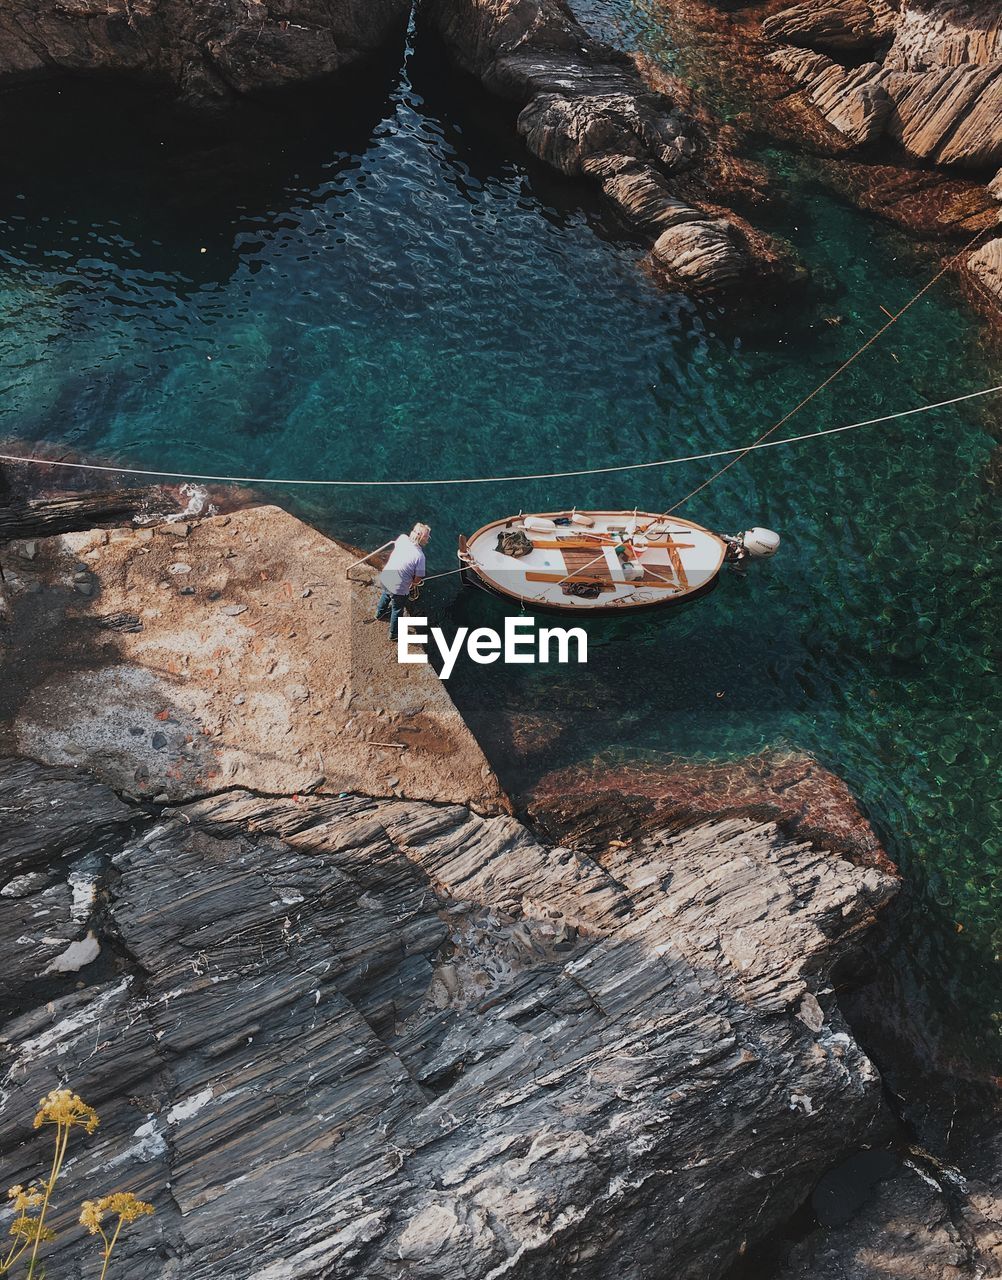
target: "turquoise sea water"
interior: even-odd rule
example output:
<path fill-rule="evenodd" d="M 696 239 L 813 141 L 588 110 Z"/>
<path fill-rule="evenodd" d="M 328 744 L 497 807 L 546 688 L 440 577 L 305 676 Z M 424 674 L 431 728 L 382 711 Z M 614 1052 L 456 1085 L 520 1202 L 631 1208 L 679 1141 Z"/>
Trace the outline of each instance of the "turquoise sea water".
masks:
<path fill-rule="evenodd" d="M 645 460 L 748 442 L 817 383 L 929 277 L 936 265 L 901 238 L 837 202 L 814 182 L 807 162 L 779 152 L 769 157 L 788 198 L 778 225 L 823 284 L 776 307 L 735 316 L 658 291 L 636 264 L 641 253 L 599 209 L 588 188 L 556 178 L 522 153 L 508 111 L 450 74 L 419 32 L 417 52 L 387 66 L 354 99 L 320 94 L 242 113 L 223 130 L 169 125 L 141 98 L 90 85 L 0 99 L 0 154 L 0 438 L 63 445 L 84 456 L 165 469 L 292 477 L 392 478 L 557 470 Z M 749 457 L 684 512 L 724 532 L 761 522 L 784 534 L 782 553 L 687 609 L 594 627 L 589 667 L 459 671 L 450 688 L 513 784 L 573 761 L 731 756 L 777 745 L 810 749 L 847 779 L 916 891 L 907 967 L 913 989 L 987 1061 L 998 1038 L 997 953 L 1002 953 L 1001 797 L 992 743 L 1000 702 L 990 674 L 1000 620 L 990 496 L 981 478 L 998 409 L 978 402 L 886 426 Z M 374 547 L 420 516 L 434 523 L 431 570 L 453 568 L 456 536 L 508 511 L 575 504 L 661 509 L 708 474 L 703 464 L 586 480 L 427 490 L 297 490 L 281 500 L 335 534 Z M 945 398 L 1001 381 L 999 365 L 980 345 L 978 325 L 944 282 L 794 423 L 803 432 Z M 447 579 L 425 593 L 430 612 L 454 623 L 498 618 L 500 605 Z M 520 762 L 497 746 L 520 715 L 550 725 L 547 748 Z"/>

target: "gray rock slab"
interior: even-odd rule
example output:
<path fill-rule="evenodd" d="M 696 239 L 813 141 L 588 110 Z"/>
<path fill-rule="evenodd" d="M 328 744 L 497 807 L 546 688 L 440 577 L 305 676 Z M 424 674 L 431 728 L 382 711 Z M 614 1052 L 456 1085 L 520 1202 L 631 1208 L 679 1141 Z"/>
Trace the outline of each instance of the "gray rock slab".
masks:
<path fill-rule="evenodd" d="M 101 1129 L 76 1143 L 60 1203 L 111 1188 L 134 1190 L 158 1206 L 125 1240 L 119 1268 L 133 1280 L 316 1280 L 346 1277 L 481 1280 L 491 1276 L 595 1278 L 717 1280 L 745 1245 L 786 1217 L 830 1163 L 881 1128 L 880 1078 L 842 1022 L 826 975 L 894 893 L 894 882 L 747 817 L 703 822 L 688 830 L 659 830 L 596 857 L 540 843 L 513 818 L 412 801 L 317 795 L 271 799 L 236 790 L 175 807 L 109 851 L 100 938 L 119 958 L 119 973 L 30 1006 L 0 1030 L 6 1073 L 0 1147 L 13 1180 L 27 1182 L 44 1157 L 45 1138 L 29 1125 L 38 1096 L 66 1080 L 103 1113 Z M 94 1246 L 66 1224 L 59 1262 L 72 1273 Z M 72 780 L 30 765 L 57 800 Z M 83 819 L 61 804 L 69 829 Z"/>

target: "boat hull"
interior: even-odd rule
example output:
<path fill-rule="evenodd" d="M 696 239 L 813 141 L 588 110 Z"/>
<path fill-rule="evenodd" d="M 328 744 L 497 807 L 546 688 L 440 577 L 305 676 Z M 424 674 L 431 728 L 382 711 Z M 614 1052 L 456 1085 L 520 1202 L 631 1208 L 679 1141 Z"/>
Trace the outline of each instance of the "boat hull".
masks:
<path fill-rule="evenodd" d="M 600 616 L 611 617 L 624 615 L 623 607 L 596 607 L 586 608 L 528 600 L 524 600 L 524 607 L 531 607 L 534 612 L 593 617 Z M 666 600 L 657 600 L 631 605 L 629 613 L 677 608 L 712 594 L 719 582 L 719 573 L 701 587 L 682 596 Z M 459 577 L 464 586 L 485 591 L 500 601 L 522 603 L 519 598 L 498 588 L 469 568 L 465 566 Z"/>
<path fill-rule="evenodd" d="M 670 607 L 705 595 L 714 587 L 728 549 L 722 538 L 692 522 L 641 511 L 544 512 L 496 520 L 459 543 L 464 582 L 530 609 L 577 615 L 613 614 Z M 499 534 L 522 533 L 532 544 L 531 553 L 517 558 L 500 551 Z"/>

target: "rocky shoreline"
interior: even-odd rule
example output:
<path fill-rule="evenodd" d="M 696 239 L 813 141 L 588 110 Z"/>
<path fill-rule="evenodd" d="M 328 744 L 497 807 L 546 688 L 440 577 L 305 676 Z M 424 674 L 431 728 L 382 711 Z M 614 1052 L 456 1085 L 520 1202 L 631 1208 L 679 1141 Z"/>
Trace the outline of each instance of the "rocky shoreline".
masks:
<path fill-rule="evenodd" d="M 753 211 L 768 200 L 766 171 L 736 156 L 731 132 L 696 103 L 690 91 L 644 62 L 636 61 L 589 36 L 562 0 L 538 0 L 515 6 L 505 0 L 426 0 L 419 13 L 435 28 L 455 62 L 497 95 L 515 103 L 519 110 L 517 128 L 530 152 L 566 176 L 584 176 L 594 181 L 624 224 L 649 245 L 652 270 L 669 284 L 693 293 L 747 290 L 751 287 L 786 288 L 806 278 L 790 248 L 760 231 L 724 203 L 735 198 Z"/>
<path fill-rule="evenodd" d="M 996 324 L 1002 307 L 999 165 L 1002 161 L 1002 39 L 996 7 L 986 0 L 804 0 L 735 5 L 683 0 L 672 19 L 712 46 L 716 74 L 740 82 L 755 100 L 754 117 L 726 123 L 679 80 L 644 56 L 627 54 L 589 35 L 564 0 L 423 0 L 417 11 L 417 32 L 437 35 L 455 64 L 519 109 L 517 128 L 530 152 L 559 172 L 592 181 L 628 233 L 647 247 L 646 266 L 665 285 L 697 296 L 726 294 L 733 300 L 803 284 L 808 274 L 789 246 L 763 230 L 757 215 L 780 197 L 764 168 L 747 158 L 748 140 L 764 136 L 827 158 L 832 185 L 867 210 L 952 251 L 981 234 L 957 264 L 971 302 Z M 299 0 L 278 7 L 261 1 L 222 0 L 197 12 L 180 0 L 81 0 L 57 5 L 48 0 L 20 0 L 0 16 L 0 90 L 42 78 L 111 76 L 142 83 L 186 108 L 218 108 L 294 86 L 342 79 L 402 38 L 411 7 L 407 0 L 375 0 L 366 6 Z"/>
<path fill-rule="evenodd" d="M 541 787 L 536 814 L 544 839 L 510 816 L 495 777 L 429 668 L 397 668 L 334 585 L 350 555 L 283 513 L 268 507 L 208 518 L 24 539 L 6 547 L 0 682 L 7 691 L 0 772 L 5 956 L 10 977 L 0 1037 L 7 1069 L 0 1141 L 13 1181 L 28 1181 L 39 1155 L 28 1123 L 35 1098 L 66 1079 L 103 1112 L 102 1130 L 68 1172 L 67 1197 L 108 1176 L 157 1205 L 157 1216 L 127 1243 L 129 1276 L 304 1277 L 449 1277 L 604 1275 L 718 1277 L 782 1226 L 832 1164 L 895 1133 L 877 1072 L 842 1020 L 830 981 L 895 894 L 896 878 L 844 787 L 799 758 L 774 758 L 743 774 L 644 773 L 579 783 L 592 807 L 582 808 L 567 777 Z M 913 1174 L 903 1169 L 884 1198 L 896 1213 L 946 1214 L 947 1186 L 910 1201 Z M 990 1253 L 990 1194 L 967 1192 L 980 1243 L 944 1275 L 974 1275 Z M 319 625 L 332 652 L 353 653 L 357 682 L 348 706 L 320 666 Z M 299 729 L 301 641 L 309 645 L 308 702 L 319 728 Z M 85 1245 L 63 1221 L 63 1266 Z M 24 655 L 49 646 L 49 660 L 28 680 Z M 320 731 L 327 774 L 314 776 L 311 737 Z M 386 779 L 382 741 L 406 741 Z M 233 729 L 213 716 L 220 696 L 240 719 Z M 266 559 L 265 543 L 281 547 L 290 572 Z M 371 587 L 349 588 L 364 616 Z M 430 722 L 405 740 L 415 714 Z M 254 628 L 246 646 L 230 629 Z"/>
<path fill-rule="evenodd" d="M 373 586 L 345 579 L 354 554 L 275 507 L 135 523 L 148 495 L 123 492 L 112 510 L 81 495 L 0 509 L 0 865 L 7 983 L 0 1032 L 5 1071 L 0 1144 L 12 1183 L 35 1177 L 40 1159 L 29 1119 L 40 1094 L 67 1080 L 103 1111 L 103 1130 L 68 1171 L 67 1202 L 110 1180 L 156 1202 L 157 1214 L 126 1245 L 129 1276 L 227 1279 L 605 1277 L 762 1278 L 1002 1275 L 1002 1216 L 993 1176 L 974 1183 L 906 1145 L 873 1063 L 840 1010 L 837 974 L 852 966 L 898 890 L 896 873 L 845 785 L 808 756 L 773 752 L 737 764 L 566 770 L 537 779 L 519 820 L 488 759 L 430 668 L 399 669 L 380 628 L 368 626 Z M 425 0 L 420 16 L 462 68 L 515 107 L 527 149 L 559 173 L 592 181 L 670 288 L 735 297 L 804 282 L 792 253 L 754 225 L 777 194 L 742 150 L 753 135 L 806 141 L 854 201 L 951 250 L 982 231 L 963 271 L 986 315 L 1002 296 L 994 108 L 1002 83 L 998 24 L 980 27 L 983 5 L 826 0 L 726 10 L 685 0 L 763 91 L 763 121 L 725 125 L 674 78 L 589 36 L 560 0 Z M 0 87 L 67 74 L 131 76 L 199 110 L 344 73 L 402 35 L 409 5 L 220 0 L 197 9 L 178 0 L 18 0 L 0 15 Z M 754 1262 L 836 1165 L 885 1146 L 898 1154 L 865 1206 Z M 84 1267 L 84 1243 L 66 1215 L 59 1263 L 72 1275 Z"/>
<path fill-rule="evenodd" d="M 365 6 L 321 0 L 288 0 L 280 5 L 258 0 L 222 0 L 196 5 L 180 0 L 14 0 L 0 9 L 0 88 L 63 75 L 109 75 L 144 81 L 188 106 L 199 108 L 224 106 L 237 99 L 336 76 L 373 58 L 393 37 L 401 41 L 410 8 L 409 0 L 366 0 Z"/>
<path fill-rule="evenodd" d="M 3 804 L 16 803 L 18 819 L 4 831 L 5 893 L 26 923 L 47 916 L 46 939 L 15 955 L 21 1007 L 0 1032 L 8 1068 L 1 1140 L 12 1178 L 27 1182 L 39 1157 L 27 1119 L 33 1098 L 66 1077 L 103 1112 L 102 1130 L 67 1172 L 66 1198 L 107 1176 L 157 1204 L 157 1218 L 128 1241 L 128 1275 L 243 1278 L 384 1276 L 465 1277 L 550 1275 L 558 1265 L 578 1276 L 720 1276 L 747 1245 L 789 1214 L 833 1157 L 883 1132 L 879 1076 L 844 1027 L 826 984 L 827 970 L 894 892 L 892 879 L 784 839 L 771 824 L 732 820 L 650 837 L 599 861 L 538 843 L 511 817 L 479 818 L 466 808 L 350 795 L 264 798 L 236 790 L 154 814 L 132 812 L 86 773 L 2 760 Z M 114 970 L 89 978 L 86 966 L 35 1004 L 38 966 L 58 967 L 86 874 L 92 893 L 76 923 L 114 956 Z M 760 903 L 779 895 L 799 910 L 761 914 Z M 59 1261 L 70 1266 L 87 1242 L 66 1240 Z"/>
<path fill-rule="evenodd" d="M 890 5 L 880 0 L 766 0 L 762 3 L 723 4 L 712 0 L 681 0 L 674 14 L 677 31 L 700 41 L 722 82 L 738 76 L 751 105 L 734 123 L 744 138 L 775 142 L 822 158 L 820 171 L 830 185 L 865 211 L 893 223 L 949 257 L 981 234 L 973 247 L 958 258 L 955 268 L 969 302 L 996 328 L 1002 316 L 1002 250 L 999 166 L 1002 162 L 1002 131 L 998 123 L 1002 106 L 1002 47 L 997 6 L 986 0 L 904 0 Z"/>
<path fill-rule="evenodd" d="M 857 151 L 884 139 L 902 152 L 905 163 L 934 165 L 938 171 L 984 176 L 986 209 L 975 206 L 962 215 L 946 203 L 942 216 L 964 222 L 967 229 L 984 233 L 977 246 L 964 256 L 960 266 L 969 281 L 997 306 L 1002 304 L 1002 236 L 990 232 L 1002 219 L 997 202 L 1002 196 L 1002 24 L 997 5 L 967 0 L 907 0 L 895 10 L 881 0 L 812 0 L 789 8 L 773 9 L 762 23 L 762 35 L 779 46 L 766 59 L 796 83 L 802 105 L 816 110 Z"/>
<path fill-rule="evenodd" d="M 784 290 L 807 279 L 791 248 L 754 226 L 755 212 L 770 199 L 765 170 L 737 156 L 732 132 L 698 105 L 690 89 L 590 38 L 561 0 L 539 0 L 517 7 L 500 0 L 424 0 L 418 11 L 418 39 L 437 33 L 455 63 L 520 108 L 518 128 L 530 152 L 563 174 L 593 180 L 625 228 L 648 248 L 647 268 L 668 286 L 696 295 L 726 293 L 738 299 L 750 289 Z M 302 0 L 280 6 L 225 0 L 197 13 L 180 0 L 155 5 L 139 0 L 79 0 L 64 6 L 45 0 L 20 0 L 13 10 L 0 15 L 0 90 L 39 79 L 104 76 L 140 82 L 184 109 L 218 109 L 284 88 L 343 78 L 402 36 L 410 8 L 409 0 L 380 0 L 362 7 Z"/>

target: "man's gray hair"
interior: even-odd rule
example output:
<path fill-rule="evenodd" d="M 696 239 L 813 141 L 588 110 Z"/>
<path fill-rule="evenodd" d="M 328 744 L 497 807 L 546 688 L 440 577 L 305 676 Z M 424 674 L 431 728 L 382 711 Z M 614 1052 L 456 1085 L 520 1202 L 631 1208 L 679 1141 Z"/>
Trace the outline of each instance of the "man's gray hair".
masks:
<path fill-rule="evenodd" d="M 419 543 L 426 542 L 431 532 L 430 526 L 424 523 L 419 522 L 414 525 L 409 535 L 412 541 Z"/>

